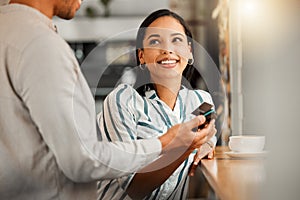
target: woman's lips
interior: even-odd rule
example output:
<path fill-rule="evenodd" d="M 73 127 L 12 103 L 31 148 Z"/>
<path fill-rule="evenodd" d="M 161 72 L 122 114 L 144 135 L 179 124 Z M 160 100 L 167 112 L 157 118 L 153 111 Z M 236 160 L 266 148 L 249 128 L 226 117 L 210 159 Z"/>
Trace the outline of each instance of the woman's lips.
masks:
<path fill-rule="evenodd" d="M 168 60 L 163 60 L 156 62 L 166 68 L 171 68 L 175 67 L 178 62 L 178 60 L 172 59 Z"/>

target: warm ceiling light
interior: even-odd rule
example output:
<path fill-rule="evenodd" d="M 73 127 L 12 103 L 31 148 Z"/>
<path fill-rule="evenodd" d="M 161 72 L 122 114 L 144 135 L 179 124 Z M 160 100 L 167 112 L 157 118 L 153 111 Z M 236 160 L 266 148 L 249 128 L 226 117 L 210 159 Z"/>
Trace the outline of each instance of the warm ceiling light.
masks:
<path fill-rule="evenodd" d="M 246 15 L 255 15 L 255 14 L 257 11 L 257 1 L 255 0 L 244 0 L 243 5 L 243 13 Z"/>

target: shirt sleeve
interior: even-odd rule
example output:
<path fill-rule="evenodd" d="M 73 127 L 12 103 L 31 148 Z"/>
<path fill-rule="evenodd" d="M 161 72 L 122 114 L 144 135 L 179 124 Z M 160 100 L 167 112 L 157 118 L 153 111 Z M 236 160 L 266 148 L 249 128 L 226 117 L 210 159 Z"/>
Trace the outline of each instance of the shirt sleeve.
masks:
<path fill-rule="evenodd" d="M 16 91 L 26 107 L 31 118 L 32 122 L 40 134 L 41 140 L 43 140 L 53 154 L 59 167 L 67 177 L 74 181 L 82 182 L 110 178 L 115 178 L 127 175 L 148 164 L 160 155 L 161 145 L 158 139 L 120 142 L 97 141 L 96 118 L 94 101 L 89 88 L 80 70 L 72 51 L 66 43 L 54 33 L 52 36 L 40 37 L 31 42 L 22 54 L 19 64 L 19 68 L 16 72 L 12 81 L 16 87 Z"/>
<path fill-rule="evenodd" d="M 137 96 L 134 90 L 131 86 L 125 84 L 121 84 L 108 95 L 103 104 L 103 109 L 101 114 L 99 118 L 99 124 L 101 136 L 102 140 L 115 141 L 131 141 L 137 139 L 136 126 L 137 128 L 136 118 L 136 114 L 133 108 L 134 101 L 137 102 Z"/>

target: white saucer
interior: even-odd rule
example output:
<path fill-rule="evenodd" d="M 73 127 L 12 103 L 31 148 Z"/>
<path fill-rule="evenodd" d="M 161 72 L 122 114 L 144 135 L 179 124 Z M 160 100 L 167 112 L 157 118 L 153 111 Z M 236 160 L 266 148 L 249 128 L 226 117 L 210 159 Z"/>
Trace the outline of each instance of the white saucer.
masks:
<path fill-rule="evenodd" d="M 230 152 L 225 152 L 225 154 L 231 157 L 236 158 L 257 158 L 266 157 L 267 155 L 267 151 L 255 152 L 240 152 L 228 151 Z"/>

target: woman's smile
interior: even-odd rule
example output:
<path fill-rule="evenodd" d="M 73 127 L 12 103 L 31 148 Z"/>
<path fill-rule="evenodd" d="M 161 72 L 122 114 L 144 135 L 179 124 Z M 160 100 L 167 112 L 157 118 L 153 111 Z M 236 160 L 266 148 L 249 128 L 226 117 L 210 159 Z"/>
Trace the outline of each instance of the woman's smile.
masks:
<path fill-rule="evenodd" d="M 182 79 L 178 79 L 178 75 L 181 75 L 186 67 L 188 58 L 191 56 L 191 49 L 188 43 L 187 37 L 184 29 L 182 25 L 175 19 L 169 16 L 166 16 L 159 18 L 152 22 L 147 29 L 145 35 L 143 42 L 143 50 L 139 51 L 140 62 L 147 65 L 148 69 L 150 72 L 152 78 L 159 77 L 163 79 L 168 78 L 174 78 L 180 80 Z"/>
<path fill-rule="evenodd" d="M 166 68 L 173 68 L 177 66 L 177 63 L 180 61 L 177 59 L 171 59 L 165 58 L 167 59 L 162 59 L 157 61 L 157 65 L 158 64 L 163 67 Z"/>

